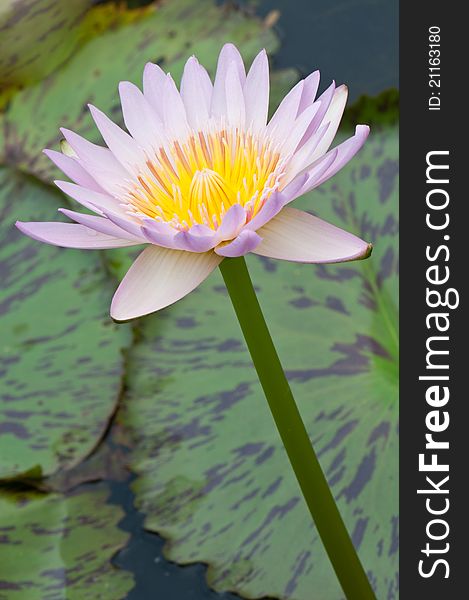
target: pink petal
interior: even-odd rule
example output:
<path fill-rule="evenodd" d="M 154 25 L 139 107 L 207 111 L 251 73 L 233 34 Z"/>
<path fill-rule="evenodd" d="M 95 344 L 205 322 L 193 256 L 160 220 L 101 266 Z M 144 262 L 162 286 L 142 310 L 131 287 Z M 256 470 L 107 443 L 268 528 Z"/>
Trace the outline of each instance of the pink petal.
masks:
<path fill-rule="evenodd" d="M 282 152 L 288 155 L 294 153 L 305 132 L 318 111 L 319 105 L 316 103 L 305 109 L 297 119 L 292 123 L 291 127 L 282 144 Z"/>
<path fill-rule="evenodd" d="M 298 110 L 298 115 L 306 109 L 310 105 L 314 102 L 319 85 L 320 79 L 320 71 L 315 71 L 305 78 L 304 83 L 303 90 Z"/>
<path fill-rule="evenodd" d="M 237 257 L 242 256 L 254 250 L 259 245 L 262 240 L 262 238 L 256 233 L 245 228 L 231 243 L 216 247 L 215 251 L 218 255 L 226 257 Z"/>
<path fill-rule="evenodd" d="M 96 191 L 103 192 L 103 190 L 93 177 L 81 165 L 78 159 L 53 150 L 46 149 L 42 151 L 64 174 L 76 183 L 80 185 Z"/>
<path fill-rule="evenodd" d="M 241 82 L 239 78 L 238 71 L 236 64 L 233 60 L 228 67 L 225 83 L 226 99 L 226 122 L 230 125 L 234 127 L 244 128 L 245 122 L 245 103 L 243 90 Z"/>
<path fill-rule="evenodd" d="M 166 249 L 155 246 L 149 246 L 140 254 L 127 273 L 116 292 L 112 301 L 111 310 L 111 317 L 120 321 L 135 318 L 161 309 L 172 304 L 185 296 L 198 286 L 218 265 L 222 259 L 213 252 L 203 253 L 186 252 Z"/>
<path fill-rule="evenodd" d="M 157 222 L 151 219 L 144 219 L 144 224 L 142 227 L 142 232 L 148 241 L 158 246 L 171 249 L 181 249 L 176 236 L 179 232 L 169 225 L 170 224 Z"/>
<path fill-rule="evenodd" d="M 255 58 L 247 75 L 244 87 L 244 91 L 246 110 L 246 127 L 251 128 L 254 133 L 261 131 L 266 126 L 268 114 L 270 85 L 269 82 L 269 65 L 266 51 L 262 50 Z"/>
<path fill-rule="evenodd" d="M 92 143 L 75 133 L 62 127 L 61 131 L 67 141 L 78 156 L 80 161 L 83 166 L 106 192 L 113 194 L 117 193 L 121 190 L 123 181 L 130 178 L 130 174 L 115 157 L 110 150 Z"/>
<path fill-rule="evenodd" d="M 213 88 L 210 78 L 206 70 L 200 65 L 195 57 L 190 57 L 185 65 L 184 72 L 181 81 L 180 92 L 186 111 L 188 121 L 191 127 L 200 130 L 206 123 L 209 118 L 211 99 Z"/>
<path fill-rule="evenodd" d="M 247 230 L 255 231 L 261 227 L 267 222 L 280 212 L 286 202 L 285 197 L 279 192 L 277 191 L 272 193 L 258 213 L 247 223 L 244 229 Z"/>
<path fill-rule="evenodd" d="M 136 236 L 131 235 L 125 230 L 115 224 L 107 218 L 100 217 L 92 215 L 85 214 L 62 208 L 58 208 L 59 212 L 67 216 L 75 222 L 95 230 L 95 231 L 114 237 L 135 241 L 135 243 L 145 243 L 146 241 L 142 235 Z"/>
<path fill-rule="evenodd" d="M 263 239 L 262 243 L 255 249 L 254 253 L 272 258 L 308 263 L 330 263 L 343 262 L 365 258 L 370 256 L 372 246 L 356 236 L 305 212 L 292 208 L 284 208 L 275 218 L 258 231 Z"/>
<path fill-rule="evenodd" d="M 290 132 L 297 115 L 299 105 L 303 91 L 304 81 L 302 80 L 295 85 L 285 97 L 280 104 L 267 126 L 267 135 L 275 138 L 279 143 L 283 143 Z"/>
<path fill-rule="evenodd" d="M 84 188 L 74 183 L 56 180 L 54 183 L 66 194 L 87 208 L 102 215 L 103 214 L 102 209 L 110 209 L 116 212 L 125 213 L 117 200 L 109 195 Z"/>
<path fill-rule="evenodd" d="M 330 123 L 319 128 L 307 141 L 307 142 L 297 148 L 287 164 L 282 180 L 283 185 L 287 184 L 295 178 L 299 174 L 308 168 L 312 163 L 311 159 L 310 159 L 322 138 L 330 125 Z"/>
<path fill-rule="evenodd" d="M 113 154 L 124 167 L 132 173 L 138 172 L 140 167 L 145 164 L 145 156 L 142 150 L 133 138 L 125 132 L 105 115 L 102 111 L 91 105 L 88 106 L 98 129 L 107 145 Z"/>
<path fill-rule="evenodd" d="M 369 134 L 369 127 L 365 125 L 358 125 L 355 131 L 355 135 L 327 153 L 323 158 L 319 159 L 317 163 L 326 159 L 334 158 L 330 165 L 320 176 L 314 172 L 314 167 L 307 169 L 310 175 L 301 193 L 303 194 L 317 187 L 337 173 L 340 169 L 348 163 L 362 147 L 366 140 Z"/>
<path fill-rule="evenodd" d="M 232 205 L 225 214 L 217 231 L 219 241 L 224 241 L 233 239 L 239 232 L 246 222 L 246 210 L 240 204 Z"/>
<path fill-rule="evenodd" d="M 324 121 L 324 116 L 326 113 L 333 98 L 336 87 L 334 80 L 330 86 L 326 89 L 316 101 L 319 105 L 319 109 L 307 130 L 299 146 L 301 147 L 310 137 L 310 136 L 314 134 Z"/>
<path fill-rule="evenodd" d="M 23 222 L 17 221 L 16 225 L 21 232 L 36 240 L 53 245 L 68 248 L 95 249 L 101 249 L 121 247 L 136 245 L 141 241 L 132 241 L 100 233 L 83 225 L 57 222 Z"/>
<path fill-rule="evenodd" d="M 204 225 L 199 225 L 195 224 L 190 230 L 177 233 L 175 237 L 175 241 L 180 249 L 195 252 L 206 252 L 214 248 L 218 242 L 217 236 L 215 231 Z"/>
<path fill-rule="evenodd" d="M 157 150 L 162 144 L 163 125 L 162 121 L 138 87 L 131 83 L 123 80 L 119 85 L 119 90 L 121 101 L 124 122 L 127 129 L 132 136 L 143 148 L 151 150 Z"/>
<path fill-rule="evenodd" d="M 171 139 L 175 139 L 184 140 L 189 134 L 190 130 L 187 120 L 185 107 L 179 92 L 171 76 L 167 75 L 164 89 L 163 106 L 164 122 L 167 136 Z"/>
<path fill-rule="evenodd" d="M 120 228 L 127 232 L 130 236 L 142 239 L 145 243 L 147 240 L 142 231 L 142 223 L 138 218 L 130 214 L 120 211 L 115 213 L 115 210 L 103 207 L 102 212 L 109 220 Z"/>
<path fill-rule="evenodd" d="M 323 118 L 322 122 L 325 124 L 331 123 L 310 158 L 311 162 L 315 160 L 326 153 L 335 137 L 346 105 L 348 94 L 348 88 L 344 85 L 340 85 L 335 91 L 331 102 Z"/>
<path fill-rule="evenodd" d="M 224 45 L 219 55 L 211 103 L 211 116 L 220 117 L 226 115 L 226 90 L 225 83 L 230 63 L 234 62 L 241 86 L 244 86 L 245 78 L 245 70 L 242 58 L 236 47 L 233 44 L 229 43 Z"/>
<path fill-rule="evenodd" d="M 268 199 L 264 205 L 254 218 L 246 224 L 245 229 L 256 231 L 278 214 L 285 205 L 286 204 L 294 199 L 305 184 L 308 178 L 308 174 L 301 174 L 292 181 L 280 192 L 278 191 L 273 193 Z"/>
<path fill-rule="evenodd" d="M 145 97 L 156 112 L 161 121 L 163 118 L 163 109 L 162 104 L 163 92 L 166 79 L 166 75 L 162 69 L 158 65 L 151 63 L 147 63 L 145 66 L 143 76 L 143 88 Z"/>

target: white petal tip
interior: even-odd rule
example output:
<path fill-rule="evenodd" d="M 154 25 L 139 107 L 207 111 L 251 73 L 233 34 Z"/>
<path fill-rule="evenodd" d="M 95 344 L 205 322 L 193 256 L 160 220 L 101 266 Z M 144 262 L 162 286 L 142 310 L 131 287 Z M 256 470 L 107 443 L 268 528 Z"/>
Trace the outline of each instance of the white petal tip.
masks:
<path fill-rule="evenodd" d="M 356 136 L 365 140 L 367 139 L 370 133 L 370 128 L 368 125 L 360 124 L 356 126 L 355 131 L 355 136 Z"/>
<path fill-rule="evenodd" d="M 99 109 L 95 106 L 89 103 L 87 105 L 89 110 L 92 115 L 94 119 L 101 117 L 104 113 Z"/>
<path fill-rule="evenodd" d="M 130 315 L 122 313 L 120 313 L 111 303 L 110 313 L 110 317 L 115 321 L 119 323 L 123 323 L 129 321 L 144 315 Z"/>
<path fill-rule="evenodd" d="M 122 91 L 133 87 L 133 84 L 131 82 L 127 81 L 120 81 L 118 85 L 118 89 L 121 94 L 121 90 Z"/>

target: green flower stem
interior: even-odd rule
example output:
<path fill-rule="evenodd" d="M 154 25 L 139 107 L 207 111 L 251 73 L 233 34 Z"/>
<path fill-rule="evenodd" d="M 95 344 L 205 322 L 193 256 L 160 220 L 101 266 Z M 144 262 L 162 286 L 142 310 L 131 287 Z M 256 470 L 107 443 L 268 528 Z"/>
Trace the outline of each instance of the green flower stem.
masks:
<path fill-rule="evenodd" d="M 254 364 L 279 433 L 310 512 L 345 595 L 348 600 L 375 600 L 375 596 L 345 526 L 313 448 L 285 375 L 258 302 L 244 258 L 225 258 L 219 266 Z"/>

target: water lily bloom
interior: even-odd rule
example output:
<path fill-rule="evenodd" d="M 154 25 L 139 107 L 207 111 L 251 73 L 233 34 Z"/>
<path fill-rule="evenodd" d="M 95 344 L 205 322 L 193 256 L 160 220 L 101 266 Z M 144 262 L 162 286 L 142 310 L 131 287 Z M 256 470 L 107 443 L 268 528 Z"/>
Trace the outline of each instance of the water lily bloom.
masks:
<path fill-rule="evenodd" d="M 125 320 L 147 314 L 172 304 L 198 286 L 225 257 L 239 257 L 251 252 L 262 256 L 306 263 L 333 263 L 368 257 L 371 246 L 361 239 L 310 214 L 287 206 L 290 202 L 329 179 L 353 157 L 366 140 L 370 128 L 360 124 L 352 137 L 330 150 L 346 104 L 347 88 L 333 84 L 316 99 L 320 75 L 316 71 L 294 86 L 268 122 L 269 78 L 267 52 L 260 51 L 247 74 L 239 51 L 230 43 L 221 49 L 214 83 L 194 56 L 186 62 L 179 91 L 171 77 L 154 64 L 145 65 L 142 91 L 130 82 L 120 82 L 119 90 L 126 133 L 93 105 L 89 109 L 107 147 L 97 146 L 69 130 L 61 130 L 73 152 L 44 151 L 51 160 L 74 182 L 56 181 L 57 187 L 96 215 L 58 209 L 75 223 L 53 222 L 17 222 L 18 229 L 36 240 L 67 248 L 100 249 L 147 244 L 127 273 L 114 295 L 110 315 L 117 320 Z"/>

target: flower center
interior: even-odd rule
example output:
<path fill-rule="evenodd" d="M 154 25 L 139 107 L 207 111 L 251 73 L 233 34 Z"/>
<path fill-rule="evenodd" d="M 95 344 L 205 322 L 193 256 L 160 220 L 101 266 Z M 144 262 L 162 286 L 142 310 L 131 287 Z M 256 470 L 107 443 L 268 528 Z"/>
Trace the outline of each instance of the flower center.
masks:
<path fill-rule="evenodd" d="M 127 195 L 130 210 L 135 214 L 170 223 L 177 229 L 184 230 L 195 224 L 204 224 L 214 229 L 218 228 L 226 211 L 234 204 L 239 203 L 246 209 L 248 221 L 257 213 L 274 190 L 278 188 L 283 166 L 279 152 L 274 149 L 270 141 L 260 139 L 247 132 L 241 132 L 237 129 L 225 129 L 213 133 L 193 132 L 185 142 L 174 141 L 166 148 L 160 148 L 147 162 L 147 170 L 138 177 L 139 185 L 133 187 Z"/>

